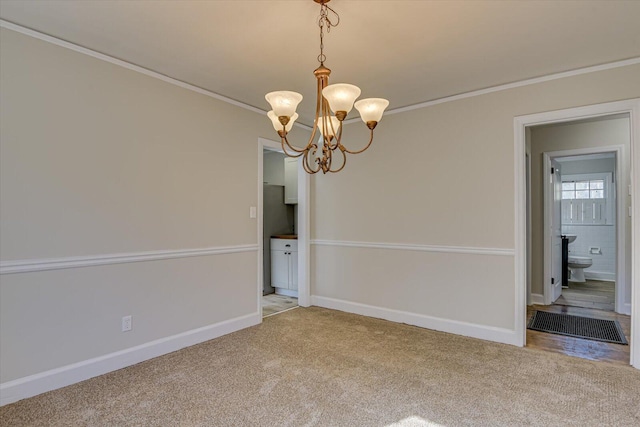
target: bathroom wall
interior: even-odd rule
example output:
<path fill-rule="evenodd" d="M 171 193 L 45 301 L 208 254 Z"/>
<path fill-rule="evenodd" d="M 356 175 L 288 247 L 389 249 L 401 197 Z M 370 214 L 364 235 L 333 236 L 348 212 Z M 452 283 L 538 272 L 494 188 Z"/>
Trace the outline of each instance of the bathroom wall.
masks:
<path fill-rule="evenodd" d="M 588 279 L 608 280 L 615 281 L 616 265 L 616 245 L 615 226 L 611 225 L 572 225 L 572 226 L 562 226 L 563 234 L 573 234 L 577 235 L 577 239 L 569 245 L 570 255 L 584 256 L 592 258 L 594 264 L 589 268 L 584 270 L 585 276 Z M 601 254 L 593 254 L 589 253 L 589 247 L 599 247 L 601 250 Z"/>
<path fill-rule="evenodd" d="M 594 264 L 589 268 L 584 270 L 585 278 L 615 281 L 616 265 L 616 228 L 615 223 L 605 225 L 595 224 L 575 225 L 563 224 L 562 229 L 563 234 L 574 234 L 579 237 L 569 247 L 570 255 L 584 256 L 592 258 Z M 615 157 L 594 159 L 587 155 L 585 160 L 561 161 L 562 176 L 578 174 L 599 173 L 611 173 L 615 175 Z M 599 247 L 602 253 L 589 253 L 589 247 Z M 610 201 L 615 204 L 615 198 Z"/>

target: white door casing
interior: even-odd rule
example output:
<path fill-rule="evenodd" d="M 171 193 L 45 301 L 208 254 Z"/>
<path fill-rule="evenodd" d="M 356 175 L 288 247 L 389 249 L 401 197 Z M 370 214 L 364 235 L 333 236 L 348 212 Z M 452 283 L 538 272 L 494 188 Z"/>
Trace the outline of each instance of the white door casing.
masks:
<path fill-rule="evenodd" d="M 544 124 L 559 123 L 623 113 L 629 114 L 630 122 L 631 171 L 630 172 L 632 185 L 630 191 L 633 201 L 629 211 L 631 215 L 632 255 L 631 276 L 627 280 L 631 287 L 631 309 L 630 364 L 640 370 L 640 280 L 636 279 L 640 268 L 640 225 L 637 220 L 640 216 L 640 203 L 633 202 L 640 199 L 640 180 L 637 172 L 640 168 L 640 98 L 625 100 L 539 113 L 514 117 L 514 172 L 515 242 L 515 331 L 518 335 L 517 345 L 525 346 L 526 340 L 526 289 L 526 229 L 525 216 L 526 204 L 525 147 L 527 127 Z M 619 210 L 618 219 L 622 215 Z"/>
<path fill-rule="evenodd" d="M 298 160 L 298 229 L 296 230 L 298 238 L 297 253 L 297 261 L 298 306 L 308 307 L 310 303 L 310 211 L 310 178 Z M 263 195 L 262 191 L 263 185 L 263 152 L 265 148 L 277 151 L 282 151 L 281 143 L 263 138 L 258 138 L 258 174 L 257 178 L 258 204 L 257 215 L 258 219 L 257 232 L 258 249 L 257 296 L 257 307 L 261 312 L 261 304 L 263 284 L 264 279 L 263 274 Z"/>
<path fill-rule="evenodd" d="M 543 153 L 543 163 L 544 223 L 544 273 L 543 277 L 544 283 L 544 303 L 548 305 L 556 301 L 561 295 L 562 262 L 561 217 L 561 178 L 559 170 L 560 166 L 558 162 L 549 157 L 548 153 Z"/>
<path fill-rule="evenodd" d="M 551 253 L 551 276 L 549 281 L 550 289 L 549 295 L 552 303 L 556 301 L 561 296 L 562 288 L 562 241 L 561 237 L 562 233 L 561 226 L 561 188 L 562 184 L 560 163 L 553 159 L 551 161 L 551 193 L 549 201 L 552 202 L 552 210 L 550 219 Z"/>

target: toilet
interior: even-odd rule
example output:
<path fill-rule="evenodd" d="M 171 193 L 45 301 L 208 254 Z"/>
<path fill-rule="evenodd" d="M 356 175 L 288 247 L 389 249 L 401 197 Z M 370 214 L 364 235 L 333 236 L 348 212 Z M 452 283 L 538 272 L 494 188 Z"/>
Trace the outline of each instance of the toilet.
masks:
<path fill-rule="evenodd" d="M 585 283 L 584 269 L 589 268 L 592 264 L 592 259 L 588 257 L 585 257 L 569 255 L 568 258 L 568 266 L 571 272 L 570 276 L 569 281 L 574 282 Z"/>

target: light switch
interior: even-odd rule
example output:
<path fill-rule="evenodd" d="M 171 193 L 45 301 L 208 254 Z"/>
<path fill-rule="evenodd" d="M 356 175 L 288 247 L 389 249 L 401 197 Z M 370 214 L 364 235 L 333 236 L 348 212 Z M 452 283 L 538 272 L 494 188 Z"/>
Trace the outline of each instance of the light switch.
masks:
<path fill-rule="evenodd" d="M 250 218 L 256 218 L 257 216 L 257 208 L 252 206 L 251 208 L 250 206 Z"/>

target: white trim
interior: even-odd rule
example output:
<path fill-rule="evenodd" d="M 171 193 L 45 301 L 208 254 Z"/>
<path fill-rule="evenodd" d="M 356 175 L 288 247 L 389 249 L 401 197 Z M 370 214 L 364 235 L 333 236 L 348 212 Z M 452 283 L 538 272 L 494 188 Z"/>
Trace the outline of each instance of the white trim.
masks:
<path fill-rule="evenodd" d="M 511 256 L 515 253 L 513 249 L 493 248 L 471 247 L 445 246 L 392 243 L 362 242 L 313 239 L 310 244 L 321 246 L 331 246 L 348 247 L 399 250 L 448 253 L 469 254 L 485 255 Z"/>
<path fill-rule="evenodd" d="M 584 274 L 586 279 L 596 280 L 603 281 L 608 281 L 615 282 L 616 280 L 616 274 L 614 273 L 603 272 L 591 271 L 586 271 L 585 269 Z M 624 305 L 623 298 L 622 299 L 621 305 Z M 616 300 L 618 299 L 617 297 Z"/>
<path fill-rule="evenodd" d="M 630 117 L 631 155 L 631 168 L 632 196 L 633 200 L 640 200 L 640 182 L 634 172 L 640 169 L 640 147 L 635 146 L 640 143 L 640 98 L 626 100 L 514 117 L 514 157 L 515 235 L 515 261 L 516 331 L 523 345 L 526 341 L 525 321 L 526 317 L 526 291 L 525 269 L 526 249 L 525 245 L 526 233 L 524 221 L 525 197 L 526 189 L 524 185 L 526 128 L 538 124 L 568 122 L 586 118 L 606 116 L 621 113 L 628 113 Z M 631 347 L 630 364 L 640 370 L 640 280 L 635 280 L 640 271 L 640 225 L 637 220 L 640 216 L 640 203 L 633 203 L 632 229 L 632 275 L 627 281 L 631 286 L 632 303 L 630 312 L 631 318 Z"/>
<path fill-rule="evenodd" d="M 526 247 L 526 275 L 525 279 L 526 285 L 526 291 L 525 295 L 527 304 L 532 304 L 533 298 L 531 291 L 532 279 L 532 240 L 531 215 L 532 211 L 531 200 L 531 154 L 526 152 L 526 146 L 525 149 L 525 166 L 527 173 L 524 179 L 524 185 L 526 186 L 525 207 L 525 217 L 524 217 L 526 233 L 525 243 Z"/>
<path fill-rule="evenodd" d="M 240 245 L 221 247 L 214 247 L 190 249 L 166 250 L 130 253 L 110 254 L 44 259 L 33 259 L 6 261 L 0 262 L 0 275 L 8 274 L 33 272 L 51 270 L 86 267 L 104 265 L 162 260 L 191 257 L 248 252 L 250 252 L 258 250 L 258 246 L 254 244 L 248 245 Z"/>
<path fill-rule="evenodd" d="M 514 294 L 514 323 L 515 331 L 519 335 L 517 345 L 524 346 L 526 342 L 527 293 L 526 272 L 527 264 L 526 253 L 527 249 L 526 228 L 527 213 L 526 208 L 526 143 L 526 131 L 525 127 L 514 121 L 515 146 L 514 151 L 514 209 L 515 213 L 514 224 L 515 249 L 514 262 L 515 287 Z M 530 298 L 533 300 L 533 293 Z"/>
<path fill-rule="evenodd" d="M 640 64 L 640 57 L 636 57 L 629 59 L 567 71 L 505 84 L 445 97 L 412 105 L 393 109 L 385 112 L 385 116 L 396 114 L 429 107 L 440 104 L 483 95 L 496 92 L 555 80 L 570 77 L 596 72 L 628 66 Z M 344 121 L 344 123 L 349 124 L 362 120 L 359 118 L 355 118 Z"/>
<path fill-rule="evenodd" d="M 561 286 L 561 283 L 555 284 L 551 284 L 552 274 L 552 253 L 553 239 L 551 227 L 553 219 L 553 203 L 554 193 L 553 182 L 550 182 L 549 177 L 551 177 L 551 159 L 548 153 L 542 152 L 543 162 L 543 171 L 542 175 L 543 185 L 543 244 L 544 251 L 543 254 L 543 288 L 544 304 L 549 305 L 553 303 L 552 296 L 554 286 Z"/>
<path fill-rule="evenodd" d="M 149 342 L 144 344 L 61 367 L 0 384 L 0 406 L 79 382 L 145 361 L 166 354 L 228 334 L 261 323 L 260 312 L 249 314 Z"/>
<path fill-rule="evenodd" d="M 298 236 L 298 305 L 304 307 L 309 307 L 311 304 L 311 281 L 310 277 L 311 273 L 310 236 L 310 213 L 311 209 L 310 188 L 310 176 L 304 169 L 302 165 L 302 158 L 298 162 L 298 228 L 297 232 Z"/>
<path fill-rule="evenodd" d="M 624 305 L 623 303 L 622 309 L 620 312 L 621 314 L 630 315 L 631 315 L 631 304 L 629 303 L 625 303 Z M 633 337 L 633 334 L 632 335 Z"/>
<path fill-rule="evenodd" d="M 218 100 L 253 112 L 266 116 L 267 112 L 259 108 L 253 106 L 216 93 L 183 81 L 134 64 L 69 42 L 4 20 L 0 19 L 0 27 L 4 28 L 74 51 L 142 74 L 161 80 L 165 82 Z M 312 127 L 297 122 L 293 125 L 308 130 L 312 130 Z"/>
<path fill-rule="evenodd" d="M 260 114 L 266 115 L 266 111 L 258 108 L 199 87 L 145 68 L 113 57 L 60 39 L 4 20 L 0 19 L 0 27 L 15 31 L 25 35 L 99 59 L 161 80 L 166 82 Z M 629 59 L 552 74 L 472 91 L 428 101 L 408 106 L 392 109 L 385 112 L 386 116 L 405 112 L 429 107 L 440 104 L 492 93 L 554 80 L 633 65 L 640 64 L 640 56 Z M 293 125 L 310 131 L 313 127 L 297 122 Z M 346 125 L 362 120 L 358 117 L 344 121 Z"/>
<path fill-rule="evenodd" d="M 531 305 L 545 305 L 544 298 L 543 294 L 531 293 Z"/>
<path fill-rule="evenodd" d="M 316 306 L 397 322 L 449 333 L 486 340 L 507 344 L 518 345 L 518 335 L 516 331 L 503 328 L 482 325 L 441 318 L 386 308 L 374 306 L 337 299 L 313 295 L 311 299 L 312 304 Z"/>

